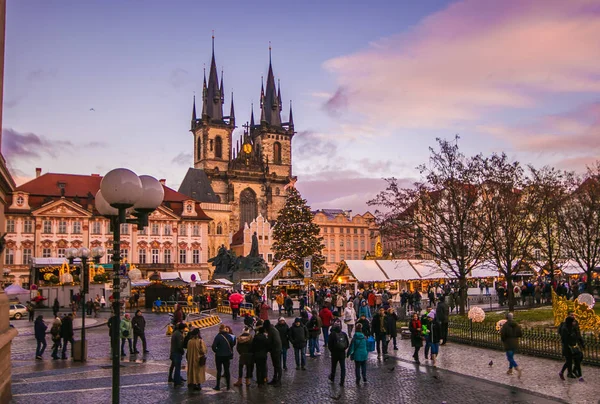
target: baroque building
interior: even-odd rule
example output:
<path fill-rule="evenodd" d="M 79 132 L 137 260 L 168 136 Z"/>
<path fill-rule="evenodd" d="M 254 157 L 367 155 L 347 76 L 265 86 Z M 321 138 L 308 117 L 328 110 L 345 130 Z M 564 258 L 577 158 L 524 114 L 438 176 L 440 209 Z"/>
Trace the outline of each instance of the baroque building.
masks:
<path fill-rule="evenodd" d="M 197 114 L 195 96 L 192 109 L 191 130 L 193 138 L 193 168 L 189 169 L 178 191 L 203 203 L 202 207 L 215 219 L 209 230 L 208 256 L 214 256 L 222 244 L 230 247 L 233 235 L 260 216 L 272 224 L 277 218 L 279 210 L 284 206 L 286 194 L 284 186 L 292 181 L 292 139 L 295 133 L 291 103 L 287 122 L 282 119 L 283 106 L 280 85 L 276 84 L 270 55 L 266 84 L 261 84 L 260 97 L 260 118 L 255 120 L 253 108 L 240 136 L 233 136 L 236 123 L 233 95 L 231 95 L 229 116 L 223 113 L 225 102 L 223 75 L 219 79 L 216 64 L 213 37 L 213 46 L 208 81 L 205 74 L 202 92 L 201 113 Z"/>
<path fill-rule="evenodd" d="M 30 279 L 31 258 L 64 258 L 66 248 L 84 246 L 88 247 L 103 246 L 107 252 L 112 249 L 112 233 L 109 220 L 100 215 L 95 209 L 94 197 L 99 189 L 102 177 L 96 174 L 81 175 L 46 173 L 42 175 L 38 167 L 34 179 L 16 188 L 8 199 L 4 212 L 5 216 L 6 247 L 3 263 L 21 283 L 27 285 L 36 279 Z M 149 225 L 140 231 L 133 224 L 123 224 L 121 228 L 121 252 L 123 259 L 140 269 L 143 275 L 149 275 L 154 271 L 168 271 L 191 270 L 199 271 L 204 279 L 208 279 L 207 251 L 206 247 L 210 218 L 202 209 L 199 202 L 165 186 L 161 179 L 165 193 L 163 203 L 149 216 Z M 111 255 L 106 253 L 101 262 L 111 263 Z"/>

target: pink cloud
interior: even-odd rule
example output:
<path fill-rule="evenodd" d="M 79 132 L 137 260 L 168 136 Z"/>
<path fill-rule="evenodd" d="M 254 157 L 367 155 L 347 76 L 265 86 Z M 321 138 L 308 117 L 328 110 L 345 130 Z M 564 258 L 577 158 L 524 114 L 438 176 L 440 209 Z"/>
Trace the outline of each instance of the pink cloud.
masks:
<path fill-rule="evenodd" d="M 368 49 L 326 61 L 325 67 L 336 75 L 339 88 L 343 90 L 347 113 L 364 113 L 371 122 L 385 121 L 398 127 L 436 128 L 477 121 L 490 112 L 509 109 L 529 109 L 565 92 L 600 93 L 600 15 L 597 0 L 552 0 L 542 1 L 508 0 L 502 1 L 464 0 L 451 5 L 445 9 L 429 16 L 409 32 L 377 41 Z M 330 102 L 340 109 L 339 97 L 332 97 Z"/>

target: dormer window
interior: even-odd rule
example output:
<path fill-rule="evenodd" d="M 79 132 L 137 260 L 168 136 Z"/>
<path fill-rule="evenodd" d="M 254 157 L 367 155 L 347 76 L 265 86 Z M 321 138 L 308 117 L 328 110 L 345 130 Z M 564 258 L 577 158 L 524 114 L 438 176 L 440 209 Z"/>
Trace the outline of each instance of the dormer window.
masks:
<path fill-rule="evenodd" d="M 193 208 L 191 204 L 188 204 L 186 207 L 187 212 L 190 213 L 192 212 Z"/>
<path fill-rule="evenodd" d="M 23 196 L 19 195 L 17 198 L 16 202 L 17 206 L 23 206 L 24 202 L 24 200 Z"/>

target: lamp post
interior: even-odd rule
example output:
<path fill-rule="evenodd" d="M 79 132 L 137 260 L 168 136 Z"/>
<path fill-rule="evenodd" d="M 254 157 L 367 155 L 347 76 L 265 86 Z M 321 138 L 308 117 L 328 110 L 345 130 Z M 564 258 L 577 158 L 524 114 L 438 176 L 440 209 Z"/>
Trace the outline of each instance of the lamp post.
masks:
<path fill-rule="evenodd" d="M 164 196 L 164 190 L 159 181 L 150 176 L 138 176 L 133 172 L 124 168 L 117 168 L 107 173 L 102 179 L 100 189 L 95 196 L 95 206 L 100 214 L 110 219 L 111 226 L 113 233 L 113 290 L 114 314 L 111 326 L 112 364 L 112 404 L 118 404 L 120 399 L 119 393 L 120 385 L 120 352 L 119 343 L 120 321 L 120 289 L 121 285 L 120 270 L 120 225 L 126 223 L 136 224 L 140 230 L 148 225 L 148 215 L 162 203 Z M 135 218 L 127 219 L 128 213 Z"/>
<path fill-rule="evenodd" d="M 86 300 L 86 295 L 89 291 L 88 259 L 90 256 L 90 250 L 85 247 L 81 247 L 78 249 L 74 248 L 70 248 L 65 251 L 65 255 L 68 260 L 70 265 L 72 265 L 75 258 L 80 258 L 81 262 L 80 280 L 82 301 L 82 317 L 80 361 L 83 362 L 87 360 L 87 344 L 85 336 Z M 100 258 L 104 255 L 104 249 L 101 247 L 95 247 L 91 249 L 91 255 L 94 260 L 94 262 L 99 263 Z"/>

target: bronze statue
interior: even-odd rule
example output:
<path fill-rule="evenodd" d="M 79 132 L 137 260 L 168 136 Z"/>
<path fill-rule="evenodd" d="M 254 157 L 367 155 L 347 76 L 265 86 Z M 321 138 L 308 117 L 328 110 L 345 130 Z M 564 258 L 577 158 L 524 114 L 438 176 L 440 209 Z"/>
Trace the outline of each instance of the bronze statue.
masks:
<path fill-rule="evenodd" d="M 249 255 L 251 257 L 257 257 L 259 256 L 258 241 L 257 234 L 258 233 L 254 232 L 252 237 L 252 241 L 251 248 Z"/>

